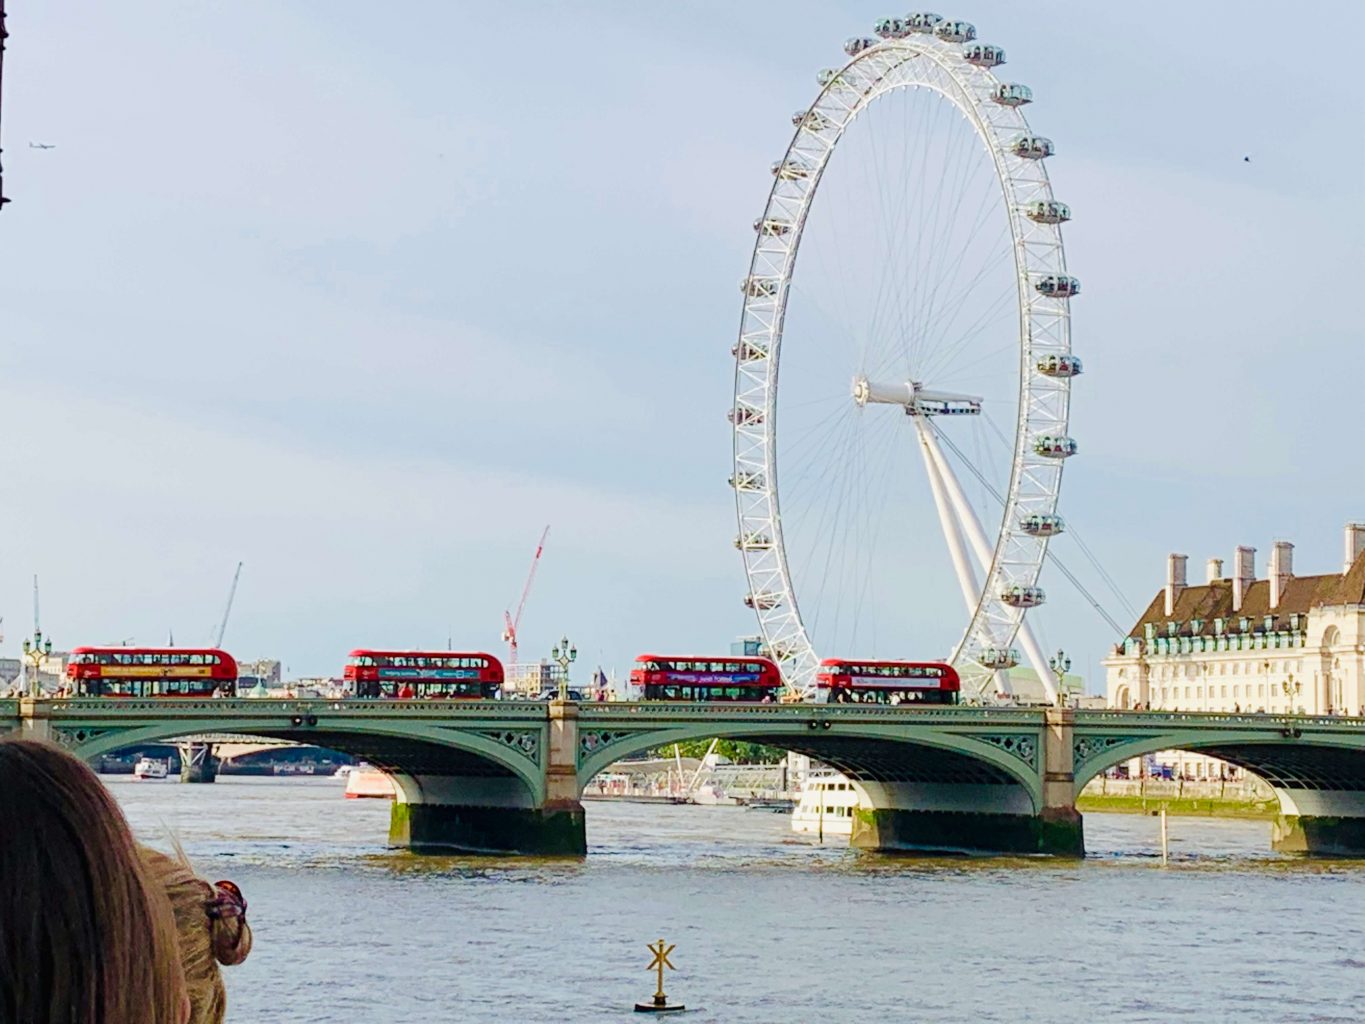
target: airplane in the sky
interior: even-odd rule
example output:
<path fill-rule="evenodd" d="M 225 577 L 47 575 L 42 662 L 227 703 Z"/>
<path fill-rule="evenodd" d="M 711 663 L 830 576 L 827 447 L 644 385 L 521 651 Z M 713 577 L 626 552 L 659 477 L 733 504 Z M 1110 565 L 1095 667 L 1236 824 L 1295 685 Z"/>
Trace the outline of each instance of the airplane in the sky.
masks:
<path fill-rule="evenodd" d="M 56 148 L 55 144 L 50 144 L 29 142 L 29 148 L 34 149 L 47 150 Z"/>

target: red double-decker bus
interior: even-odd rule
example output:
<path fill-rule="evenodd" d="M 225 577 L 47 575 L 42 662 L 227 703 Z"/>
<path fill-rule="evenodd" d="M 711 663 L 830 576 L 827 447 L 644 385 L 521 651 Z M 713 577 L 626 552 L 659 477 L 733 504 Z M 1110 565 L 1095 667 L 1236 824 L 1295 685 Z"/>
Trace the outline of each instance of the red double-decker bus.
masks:
<path fill-rule="evenodd" d="M 496 699 L 504 682 L 503 664 L 495 656 L 482 652 L 422 651 L 388 651 L 358 649 L 350 652 L 343 678 L 353 683 L 355 696 L 359 698 L 447 698 Z"/>
<path fill-rule="evenodd" d="M 65 671 L 76 696 L 109 697 L 204 697 L 214 695 L 233 696 L 238 675 L 238 667 L 232 656 L 218 649 L 110 647 L 76 647 L 71 654 Z"/>
<path fill-rule="evenodd" d="M 645 654 L 638 656 L 629 681 L 638 697 L 645 700 L 775 702 L 783 684 L 778 666 L 769 659 L 756 657 L 665 656 Z"/>
<path fill-rule="evenodd" d="M 856 661 L 845 659 L 826 659 L 821 662 L 817 678 L 817 700 L 838 703 L 870 703 L 888 705 L 915 704 L 956 704 L 960 695 L 960 678 L 949 664 L 893 661 Z"/>

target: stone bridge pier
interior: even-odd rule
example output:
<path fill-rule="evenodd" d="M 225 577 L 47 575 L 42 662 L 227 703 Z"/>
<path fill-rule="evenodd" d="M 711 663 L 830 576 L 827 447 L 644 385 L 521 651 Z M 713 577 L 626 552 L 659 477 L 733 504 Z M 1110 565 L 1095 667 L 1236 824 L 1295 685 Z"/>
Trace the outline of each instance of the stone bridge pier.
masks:
<path fill-rule="evenodd" d="M 911 778 L 880 782 L 842 756 L 821 755 L 854 779 L 865 806 L 855 809 L 851 846 L 872 851 L 1029 854 L 1080 857 L 1084 855 L 1083 820 L 1076 808 L 1072 756 L 1073 710 L 1046 709 L 1043 728 L 1037 739 L 1027 735 L 992 737 L 987 741 L 1033 766 L 1036 778 L 1020 777 L 990 763 L 952 750 L 923 748 L 923 766 L 906 765 L 894 773 Z M 901 751 L 902 758 L 917 748 L 906 744 Z"/>
<path fill-rule="evenodd" d="M 506 740 L 521 746 L 523 754 L 542 759 L 543 776 L 539 783 L 509 772 L 498 772 L 485 763 L 470 762 L 465 772 L 394 772 L 397 794 L 391 813 L 389 844 L 419 852 L 463 852 L 578 857 L 586 854 L 585 820 L 575 758 L 578 742 L 578 704 L 553 701 L 548 704 L 548 721 L 542 740 L 529 732 L 507 733 Z"/>

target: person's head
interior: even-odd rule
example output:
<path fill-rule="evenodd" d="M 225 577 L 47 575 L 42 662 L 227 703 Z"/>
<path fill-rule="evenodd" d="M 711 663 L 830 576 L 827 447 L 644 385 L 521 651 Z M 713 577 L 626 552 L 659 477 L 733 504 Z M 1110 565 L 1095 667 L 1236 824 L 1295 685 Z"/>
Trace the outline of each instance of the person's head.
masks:
<path fill-rule="evenodd" d="M 147 878 L 128 825 L 112 796 L 87 766 L 53 746 L 20 739 L 0 741 L 0 1020 L 40 1024 L 182 1024 L 186 1002 L 173 916 L 164 892 Z"/>
<path fill-rule="evenodd" d="M 189 1024 L 221 1024 L 226 1014 L 226 997 L 218 964 L 230 966 L 243 961 L 251 950 L 252 935 L 245 916 L 246 902 L 232 882 L 210 883 L 196 875 L 182 857 L 174 858 L 144 846 L 140 852 L 149 875 L 164 888 L 173 909 L 179 938 L 181 960 L 191 1008 Z"/>

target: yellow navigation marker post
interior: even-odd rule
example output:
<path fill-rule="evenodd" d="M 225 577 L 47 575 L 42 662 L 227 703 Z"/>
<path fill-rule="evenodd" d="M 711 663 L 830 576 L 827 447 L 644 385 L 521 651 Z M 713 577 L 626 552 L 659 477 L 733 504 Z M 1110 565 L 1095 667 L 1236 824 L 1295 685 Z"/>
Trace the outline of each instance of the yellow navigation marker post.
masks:
<path fill-rule="evenodd" d="M 635 1011 L 656 1013 L 681 1011 L 686 1008 L 681 1004 L 669 1004 L 664 990 L 663 981 L 665 968 L 672 970 L 676 969 L 668 957 L 677 946 L 668 944 L 661 937 L 656 943 L 647 945 L 654 958 L 646 969 L 657 970 L 657 981 L 656 992 L 649 1003 L 635 1003 Z"/>

